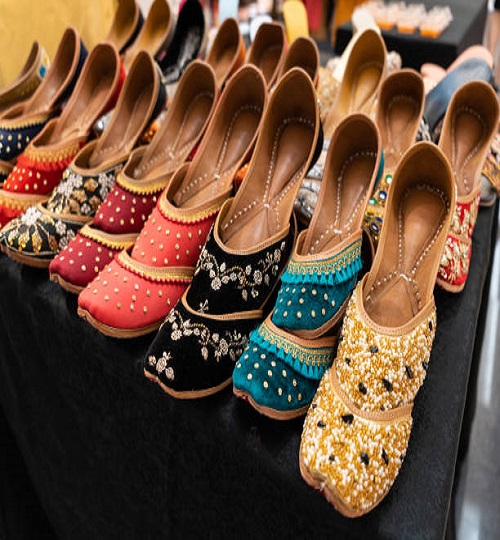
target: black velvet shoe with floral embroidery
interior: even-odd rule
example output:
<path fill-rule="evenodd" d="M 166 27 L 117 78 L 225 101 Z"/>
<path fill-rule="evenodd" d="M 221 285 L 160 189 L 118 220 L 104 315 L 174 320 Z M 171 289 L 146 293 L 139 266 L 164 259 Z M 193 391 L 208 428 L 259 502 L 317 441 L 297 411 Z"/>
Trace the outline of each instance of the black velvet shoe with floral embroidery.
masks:
<path fill-rule="evenodd" d="M 292 214 L 294 201 L 304 175 L 317 154 L 319 132 L 319 112 L 313 85 L 305 71 L 296 68 L 289 71 L 280 81 L 274 92 L 267 108 L 254 153 L 244 180 L 235 198 L 226 202 L 220 212 L 198 261 L 190 287 L 170 313 L 151 346 L 145 360 L 145 375 L 160 385 L 164 391 L 178 398 L 197 398 L 213 394 L 230 384 L 235 363 L 247 345 L 249 332 L 265 317 L 265 307 L 279 281 L 279 277 L 286 266 L 295 239 L 296 227 Z"/>

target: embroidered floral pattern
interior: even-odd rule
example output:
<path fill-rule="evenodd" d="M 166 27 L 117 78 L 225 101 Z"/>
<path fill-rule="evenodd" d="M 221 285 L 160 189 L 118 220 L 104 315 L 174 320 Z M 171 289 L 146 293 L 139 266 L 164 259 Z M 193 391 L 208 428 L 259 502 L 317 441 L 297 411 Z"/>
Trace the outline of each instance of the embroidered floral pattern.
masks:
<path fill-rule="evenodd" d="M 174 380 L 175 376 L 174 371 L 172 367 L 167 365 L 171 358 L 171 354 L 164 351 L 162 355 L 158 360 L 155 356 L 151 355 L 148 358 L 148 362 L 151 367 L 155 368 L 158 374 L 163 374 L 166 378 L 170 380 Z"/>
<path fill-rule="evenodd" d="M 166 320 L 171 326 L 170 338 L 174 341 L 178 341 L 184 337 L 195 336 L 200 346 L 200 353 L 205 362 L 209 357 L 209 349 L 212 349 L 214 358 L 218 362 L 224 357 L 229 357 L 231 361 L 235 362 L 237 358 L 241 355 L 248 341 L 248 336 L 236 330 L 225 330 L 221 333 L 217 332 L 212 333 L 210 329 L 205 325 L 201 323 L 192 323 L 190 319 L 184 319 L 178 310 L 173 309 L 170 313 Z"/>
<path fill-rule="evenodd" d="M 225 261 L 219 264 L 215 256 L 209 253 L 205 246 L 200 256 L 195 273 L 196 276 L 201 270 L 208 272 L 211 280 L 210 286 L 214 291 L 218 291 L 222 286 L 231 283 L 235 283 L 237 289 L 240 290 L 242 299 L 246 302 L 250 296 L 256 299 L 259 295 L 259 287 L 264 283 L 267 287 L 271 282 L 271 277 L 276 277 L 280 270 L 279 262 L 281 261 L 283 253 L 286 248 L 286 242 L 282 241 L 280 246 L 272 251 L 267 251 L 261 259 L 253 266 L 249 264 L 244 267 L 237 265 L 227 266 Z"/>

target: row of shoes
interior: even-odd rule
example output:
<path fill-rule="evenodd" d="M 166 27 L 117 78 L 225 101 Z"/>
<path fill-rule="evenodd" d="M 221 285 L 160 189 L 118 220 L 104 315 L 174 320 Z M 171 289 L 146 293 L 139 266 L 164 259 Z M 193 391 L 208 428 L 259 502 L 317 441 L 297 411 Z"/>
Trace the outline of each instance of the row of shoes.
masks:
<path fill-rule="evenodd" d="M 469 259 L 481 167 L 498 125 L 498 101 L 489 84 L 476 80 L 461 86 L 446 105 L 439 146 L 429 142 L 414 143 L 424 109 L 424 85 L 419 73 L 406 69 L 386 76 L 386 48 L 378 32 L 368 29 L 353 43 L 334 104 L 321 125 L 316 90 L 318 53 L 312 40 L 295 40 L 286 53 L 281 25 L 262 25 L 242 67 L 242 55 L 216 54 L 216 62 L 193 61 L 182 75 L 163 121 L 148 146 L 136 146 L 166 102 L 165 88 L 151 56 L 142 51 L 135 56 L 103 136 L 84 145 L 81 127 L 89 128 L 104 108 L 111 108 L 123 78 L 116 48 L 102 44 L 92 50 L 65 108 L 21 154 L 0 195 L 27 202 L 44 181 L 51 184 L 42 199 L 4 227 L 0 234 L 3 252 L 24 264 L 49 268 L 50 278 L 78 296 L 78 314 L 107 336 L 129 338 L 159 330 L 144 360 L 144 373 L 170 395 L 183 399 L 202 398 L 233 384 L 233 392 L 263 414 L 283 421 L 307 413 L 300 451 L 301 472 L 343 515 L 358 516 L 374 508 L 391 488 L 408 447 L 413 401 L 425 377 L 437 325 L 433 294 L 436 277 L 458 289 L 456 271 L 450 281 L 443 255 L 455 241 L 465 246 L 461 259 Z M 309 225 L 300 233 L 292 210 L 305 175 L 319 182 L 318 198 Z M 365 214 L 378 201 L 383 211 L 368 222 L 378 227 L 376 253 L 362 245 Z M 53 151 L 68 143 L 84 146 L 74 157 Z M 231 18 L 223 24 L 217 36 L 228 36 L 237 26 Z M 115 68 L 100 71 L 98 57 L 104 55 Z M 234 179 L 239 175 L 241 183 L 234 197 Z M 375 107 L 375 122 L 368 116 Z"/>

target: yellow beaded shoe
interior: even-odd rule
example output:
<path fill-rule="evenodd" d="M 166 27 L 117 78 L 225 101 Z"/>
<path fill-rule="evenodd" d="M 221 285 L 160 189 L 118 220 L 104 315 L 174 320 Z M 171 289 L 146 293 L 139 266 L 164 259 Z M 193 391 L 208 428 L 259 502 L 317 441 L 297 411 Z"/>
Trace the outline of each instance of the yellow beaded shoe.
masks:
<path fill-rule="evenodd" d="M 396 170 L 389 197 L 378 249 L 371 270 L 357 286 L 349 303 L 341 332 L 337 354 L 332 368 L 325 373 L 306 417 L 300 448 L 300 470 L 307 483 L 320 491 L 337 510 L 347 517 L 357 517 L 373 509 L 387 494 L 396 478 L 407 450 L 412 424 L 412 411 L 414 399 L 426 376 L 436 325 L 436 314 L 433 291 L 441 256 L 455 204 L 455 190 L 451 167 L 443 154 L 433 143 L 421 142 L 406 152 Z"/>

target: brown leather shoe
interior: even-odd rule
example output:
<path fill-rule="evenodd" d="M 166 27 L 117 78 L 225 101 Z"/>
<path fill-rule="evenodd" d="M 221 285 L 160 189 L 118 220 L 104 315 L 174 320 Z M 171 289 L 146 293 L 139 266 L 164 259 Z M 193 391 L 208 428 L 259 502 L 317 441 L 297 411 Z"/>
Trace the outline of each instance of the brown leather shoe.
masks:
<path fill-rule="evenodd" d="M 456 208 L 444 251 L 437 282 L 441 287 L 450 292 L 460 292 L 464 288 L 468 274 L 472 249 L 472 236 L 478 212 L 481 188 L 481 173 L 486 157 L 498 128 L 499 118 L 499 105 L 497 96 L 491 86 L 485 82 L 477 80 L 462 85 L 454 94 L 446 112 L 440 137 L 439 146 L 451 163 L 458 195 Z"/>
<path fill-rule="evenodd" d="M 243 64 L 245 56 L 245 45 L 236 20 L 232 18 L 227 18 L 219 28 L 205 61 L 214 69 L 218 86 L 222 88 L 229 77 Z"/>
<path fill-rule="evenodd" d="M 310 77 L 316 88 L 318 81 L 318 74 L 320 62 L 318 46 L 315 41 L 308 37 L 302 36 L 295 39 L 293 43 L 290 46 L 283 61 L 278 79 L 282 77 L 289 70 L 294 67 L 299 67 L 305 70 Z"/>
<path fill-rule="evenodd" d="M 160 59 L 167 50 L 173 34 L 172 14 L 167 0 L 154 0 L 138 36 L 129 49 L 128 48 L 123 56 L 123 61 L 126 71 L 129 70 L 135 57 L 139 51 L 143 50 L 147 52 L 154 58 Z"/>
<path fill-rule="evenodd" d="M 382 139 L 384 151 L 384 173 L 376 191 L 370 199 L 365 218 L 365 227 L 369 232 L 376 247 L 381 229 L 385 205 L 395 169 L 404 153 L 415 143 L 423 113 L 425 98 L 423 79 L 419 73 L 411 69 L 403 69 L 389 75 L 382 84 L 376 108 L 376 120 Z"/>
<path fill-rule="evenodd" d="M 286 49 L 286 39 L 284 29 L 280 23 L 264 23 L 260 25 L 250 48 L 247 54 L 246 62 L 256 65 L 262 72 L 269 88 L 277 81 L 278 75 L 281 71 L 281 67 L 285 57 Z"/>
<path fill-rule="evenodd" d="M 127 48 L 129 48 L 137 37 L 142 27 L 144 20 L 141 12 L 136 0 L 120 0 L 111 25 L 107 35 L 104 40 L 112 44 L 116 47 L 120 54 L 124 54 Z"/>
<path fill-rule="evenodd" d="M 356 112 L 370 113 L 386 73 L 386 48 L 382 37 L 374 29 L 366 29 L 357 40 L 350 53 L 343 78 L 334 103 L 324 121 L 325 139 L 329 140 L 335 128 L 342 119 L 349 114 Z"/>
<path fill-rule="evenodd" d="M 50 63 L 49 57 L 41 45 L 36 40 L 33 44 L 27 59 L 21 71 L 14 81 L 8 86 L 0 91 L 0 113 L 16 103 L 24 101 L 30 97 L 38 87 L 42 81 L 49 67 Z"/>

